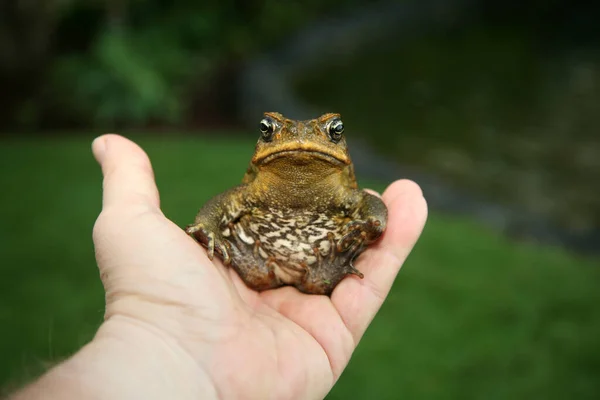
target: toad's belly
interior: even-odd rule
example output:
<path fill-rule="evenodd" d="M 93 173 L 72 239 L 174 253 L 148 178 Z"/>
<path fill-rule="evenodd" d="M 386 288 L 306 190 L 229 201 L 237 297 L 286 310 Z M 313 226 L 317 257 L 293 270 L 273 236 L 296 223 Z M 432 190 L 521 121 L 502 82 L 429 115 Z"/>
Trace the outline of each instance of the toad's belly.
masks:
<path fill-rule="evenodd" d="M 361 273 L 353 267 L 352 262 L 365 248 L 360 235 L 347 244 L 348 235 L 353 236 L 348 230 L 350 218 L 341 213 L 320 213 L 298 210 L 285 212 L 276 210 L 269 210 L 265 212 L 258 211 L 245 215 L 237 221 L 229 224 L 220 232 L 227 245 L 230 264 L 249 287 L 259 291 L 292 284 L 304 293 L 330 294 L 339 281 L 349 274 L 354 274 L 362 277 Z"/>
<path fill-rule="evenodd" d="M 303 211 L 283 211 L 270 209 L 265 212 L 257 211 L 250 215 L 246 215 L 233 225 L 225 229 L 222 233 L 224 237 L 237 244 L 236 253 L 241 254 L 246 253 L 247 257 L 259 257 L 263 260 L 273 260 L 278 266 L 288 266 L 301 268 L 313 266 L 331 254 L 333 245 L 341 238 L 343 229 L 348 220 L 345 216 L 341 215 Z"/>

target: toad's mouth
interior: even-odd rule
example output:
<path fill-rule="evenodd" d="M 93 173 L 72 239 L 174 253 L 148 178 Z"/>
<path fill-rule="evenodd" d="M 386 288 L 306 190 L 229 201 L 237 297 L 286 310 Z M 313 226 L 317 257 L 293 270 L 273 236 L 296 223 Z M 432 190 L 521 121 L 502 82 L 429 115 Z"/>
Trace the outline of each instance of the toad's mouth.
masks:
<path fill-rule="evenodd" d="M 310 161 L 312 159 L 319 159 L 334 164 L 350 164 L 350 159 L 343 153 L 337 153 L 328 149 L 312 144 L 306 145 L 284 146 L 277 149 L 272 149 L 261 152 L 257 152 L 253 160 L 254 163 L 261 164 L 266 164 L 276 159 L 282 158 L 286 158 Z"/>

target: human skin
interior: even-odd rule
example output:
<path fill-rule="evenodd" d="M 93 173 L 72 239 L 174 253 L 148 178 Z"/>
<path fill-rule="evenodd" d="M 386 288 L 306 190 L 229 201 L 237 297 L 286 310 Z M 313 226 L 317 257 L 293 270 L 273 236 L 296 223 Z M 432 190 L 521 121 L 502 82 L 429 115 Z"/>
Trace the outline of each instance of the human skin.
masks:
<path fill-rule="evenodd" d="M 388 227 L 381 239 L 366 250 L 357 261 L 357 266 L 364 274 L 363 280 L 350 275 L 337 286 L 330 297 L 303 294 L 290 286 L 258 293 L 247 288 L 233 270 L 225 267 L 218 260 L 210 261 L 205 250 L 161 212 L 158 192 L 149 158 L 136 144 L 120 136 L 109 134 L 96 139 L 91 148 L 103 171 L 103 207 L 94 227 L 93 235 L 98 266 L 106 294 L 105 319 L 93 339 L 70 358 L 51 369 L 40 378 L 13 395 L 12 399 L 166 399 L 207 399 L 211 398 L 260 399 L 322 399 L 331 389 L 348 363 L 354 350 L 385 299 L 399 270 L 420 235 L 427 217 L 427 206 L 419 187 L 411 181 L 401 180 L 392 183 L 381 196 L 389 210 Z"/>

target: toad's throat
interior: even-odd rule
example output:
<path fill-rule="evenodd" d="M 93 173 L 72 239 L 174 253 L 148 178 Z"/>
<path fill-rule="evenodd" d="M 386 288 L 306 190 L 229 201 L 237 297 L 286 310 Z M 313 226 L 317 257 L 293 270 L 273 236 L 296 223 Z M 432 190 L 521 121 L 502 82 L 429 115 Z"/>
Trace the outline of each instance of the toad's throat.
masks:
<path fill-rule="evenodd" d="M 310 160 L 318 159 L 335 165 L 349 164 L 350 160 L 346 157 L 329 152 L 316 149 L 294 149 L 292 150 L 282 149 L 274 152 L 260 154 L 255 158 L 254 162 L 261 164 L 267 164 L 274 160 L 281 158 L 287 158 L 291 160 L 296 160 L 300 162 L 310 162 Z"/>

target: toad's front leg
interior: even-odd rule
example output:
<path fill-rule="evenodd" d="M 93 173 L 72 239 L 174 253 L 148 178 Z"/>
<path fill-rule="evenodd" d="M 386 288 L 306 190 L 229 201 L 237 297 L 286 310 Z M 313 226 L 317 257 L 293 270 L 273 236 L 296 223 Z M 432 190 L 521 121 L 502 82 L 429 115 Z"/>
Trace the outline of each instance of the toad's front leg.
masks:
<path fill-rule="evenodd" d="M 344 236 L 338 241 L 337 246 L 338 251 L 360 251 L 361 248 L 370 244 L 377 240 L 384 233 L 387 223 L 388 211 L 386 206 L 380 198 L 365 191 L 357 191 L 353 197 L 351 202 L 347 205 L 347 213 L 352 220 L 346 224 Z"/>
<path fill-rule="evenodd" d="M 193 224 L 189 225 L 185 228 L 186 232 L 200 243 L 207 248 L 207 256 L 212 260 L 216 251 L 226 265 L 230 264 L 230 242 L 222 236 L 223 229 L 227 228 L 229 224 L 238 220 L 245 210 L 243 196 L 243 186 L 238 186 L 215 197 L 208 201 L 199 211 Z"/>

